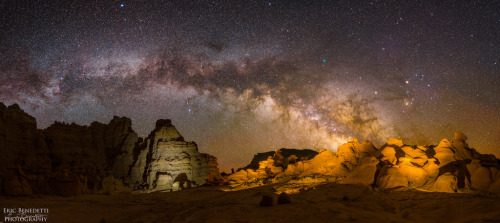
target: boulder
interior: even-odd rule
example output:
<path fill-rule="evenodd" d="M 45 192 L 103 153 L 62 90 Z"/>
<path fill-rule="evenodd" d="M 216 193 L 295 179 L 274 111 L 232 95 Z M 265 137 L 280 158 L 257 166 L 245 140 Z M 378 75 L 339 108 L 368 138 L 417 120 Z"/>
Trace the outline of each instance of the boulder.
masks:
<path fill-rule="evenodd" d="M 418 148 L 415 148 L 411 146 L 404 146 L 400 148 L 405 152 L 406 157 L 413 158 L 427 158 L 427 156 L 425 152 Z"/>
<path fill-rule="evenodd" d="M 420 187 L 424 185 L 427 181 L 429 177 L 428 173 L 423 168 L 419 167 L 416 166 L 411 163 L 411 159 L 407 158 L 401 161 L 399 165 L 399 170 L 403 176 L 405 176 L 409 183 L 408 184 L 413 187 Z"/>
<path fill-rule="evenodd" d="M 268 195 L 264 195 L 261 200 L 259 204 L 262 207 L 268 206 L 272 206 L 274 201 L 272 197 Z"/>
<path fill-rule="evenodd" d="M 500 179 L 495 180 L 492 184 L 491 182 L 490 186 L 489 184 L 488 191 L 495 194 L 500 195 Z"/>
<path fill-rule="evenodd" d="M 390 138 L 387 143 L 387 145 L 390 145 L 398 147 L 403 147 L 404 145 L 403 141 L 399 139 L 391 138 Z"/>
<path fill-rule="evenodd" d="M 439 145 L 434 148 L 435 153 L 434 158 L 436 158 L 439 162 L 439 167 L 442 167 L 446 165 L 451 162 L 456 161 L 455 157 L 455 153 L 450 142 L 446 139 L 443 139 L 439 144 Z"/>
<path fill-rule="evenodd" d="M 396 165 L 397 161 L 395 148 L 391 146 L 386 146 L 382 148 L 380 152 L 382 156 L 381 159 L 381 161 L 386 161 L 392 164 L 392 165 Z"/>
<path fill-rule="evenodd" d="M 377 165 L 379 162 L 379 160 L 372 156 L 370 157 L 365 157 L 360 160 L 360 164 L 349 174 L 347 176 L 344 180 L 343 183 L 348 184 L 360 184 L 368 186 L 373 184 L 375 180 L 374 177 L 377 169 Z"/>
<path fill-rule="evenodd" d="M 480 166 L 482 167 L 477 167 L 473 173 L 471 173 L 471 186 L 476 189 L 485 190 L 489 189 L 488 188 L 492 182 L 491 173 L 489 168 Z"/>
<path fill-rule="evenodd" d="M 288 204 L 292 202 L 291 198 L 287 193 L 283 192 L 278 196 L 278 204 Z"/>
<path fill-rule="evenodd" d="M 442 192 L 453 193 L 457 191 L 457 180 L 456 176 L 450 173 L 443 173 L 445 174 L 439 176 L 434 183 L 430 184 L 429 186 L 424 188 L 432 192 Z"/>
<path fill-rule="evenodd" d="M 408 181 L 404 175 L 402 174 L 397 166 L 390 167 L 388 166 L 384 166 L 381 170 L 378 177 L 376 181 L 376 185 L 380 188 L 383 189 L 387 189 L 399 187 L 404 187 L 408 186 Z"/>
<path fill-rule="evenodd" d="M 429 178 L 428 182 L 429 181 L 433 181 L 438 178 L 439 172 L 439 165 L 436 164 L 436 161 L 438 161 L 434 158 L 432 158 L 428 160 L 427 164 L 423 166 L 423 168 L 426 172 Z"/>

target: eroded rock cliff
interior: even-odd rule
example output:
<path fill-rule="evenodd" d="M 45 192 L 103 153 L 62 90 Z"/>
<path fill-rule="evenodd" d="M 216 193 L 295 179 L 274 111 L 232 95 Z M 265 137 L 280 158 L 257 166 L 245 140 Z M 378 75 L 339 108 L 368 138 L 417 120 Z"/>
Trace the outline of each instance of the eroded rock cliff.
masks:
<path fill-rule="evenodd" d="M 69 196 L 92 192 L 114 193 L 125 190 L 142 189 L 150 191 L 157 190 L 175 190 L 210 183 L 214 183 L 221 179 L 217 165 L 216 158 L 207 154 L 199 153 L 196 144 L 192 142 L 186 142 L 169 120 L 159 120 L 151 134 L 143 141 L 132 129 L 132 123 L 130 119 L 125 117 L 115 117 L 107 124 L 94 122 L 89 126 L 84 126 L 56 122 L 45 130 L 38 130 L 35 118 L 26 113 L 16 104 L 7 107 L 0 102 L 0 162 L 0 193 L 7 195 L 55 194 Z"/>
<path fill-rule="evenodd" d="M 155 128 L 143 142 L 139 144 L 130 172 L 130 182 L 135 185 L 150 191 L 153 190 L 171 190 L 175 191 L 180 189 L 193 187 L 205 184 L 210 182 L 214 183 L 221 179 L 216 158 L 210 155 L 199 152 L 197 146 L 194 142 L 186 142 L 177 130 L 171 123 L 171 120 L 157 120 Z"/>

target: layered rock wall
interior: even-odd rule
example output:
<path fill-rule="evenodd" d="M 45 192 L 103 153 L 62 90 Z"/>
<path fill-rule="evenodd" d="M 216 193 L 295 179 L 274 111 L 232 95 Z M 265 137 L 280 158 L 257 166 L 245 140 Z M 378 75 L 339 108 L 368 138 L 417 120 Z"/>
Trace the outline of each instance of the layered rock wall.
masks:
<path fill-rule="evenodd" d="M 84 126 L 56 122 L 45 130 L 38 130 L 35 118 L 22 111 L 17 104 L 7 107 L 0 102 L 0 162 L 0 194 L 10 195 L 55 194 L 70 196 L 96 191 L 111 193 L 120 190 L 139 188 L 150 190 L 172 190 L 176 181 L 179 189 L 199 185 L 209 182 L 215 182 L 221 179 L 219 174 L 215 157 L 199 153 L 195 142 L 185 142 L 169 120 L 159 120 L 155 129 L 144 141 L 131 128 L 131 120 L 124 117 L 115 117 L 107 124 L 94 122 L 89 126 Z"/>
<path fill-rule="evenodd" d="M 136 159 L 131 168 L 131 173 L 130 180 L 136 184 L 142 184 L 145 189 L 150 190 L 176 190 L 198 186 L 210 182 L 214 182 L 221 179 L 217 165 L 216 158 L 207 154 L 199 153 L 197 146 L 194 142 L 185 142 L 183 138 L 174 126 L 172 125 L 170 120 L 157 120 L 156 127 L 141 145 Z"/>

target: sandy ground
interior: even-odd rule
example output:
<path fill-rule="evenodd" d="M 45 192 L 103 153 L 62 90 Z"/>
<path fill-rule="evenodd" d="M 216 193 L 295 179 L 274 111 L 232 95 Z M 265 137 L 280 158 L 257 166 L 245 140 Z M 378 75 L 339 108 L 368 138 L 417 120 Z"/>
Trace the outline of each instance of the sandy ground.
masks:
<path fill-rule="evenodd" d="M 164 193 L 158 192 L 146 194 L 87 195 L 75 197 L 41 196 L 18 198 L 0 198 L 0 208 L 49 208 L 48 222 L 185 222 L 385 222 L 500 222 L 500 198 L 476 193 L 459 193 L 455 194 L 408 191 L 377 192 L 364 187 L 334 184 L 320 185 L 315 189 L 291 195 L 293 202 L 289 204 L 278 205 L 276 201 L 278 195 L 271 193 L 274 189 L 270 186 L 266 186 L 237 191 L 223 191 L 216 187 L 205 187 L 176 192 Z M 276 203 L 270 207 L 262 207 L 258 205 L 264 194 L 273 194 Z M 0 211 L 0 222 L 4 222 L 4 213 Z"/>

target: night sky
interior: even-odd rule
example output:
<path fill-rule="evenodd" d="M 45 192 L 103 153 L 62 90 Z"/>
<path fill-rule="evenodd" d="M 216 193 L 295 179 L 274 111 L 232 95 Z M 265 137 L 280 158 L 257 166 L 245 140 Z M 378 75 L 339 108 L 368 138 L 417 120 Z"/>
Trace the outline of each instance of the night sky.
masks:
<path fill-rule="evenodd" d="M 500 2 L 496 1 L 396 1 L 134 1 L 35 1 L 0 1 L 0 101 L 8 105 L 17 103 L 27 112 L 37 118 L 39 128 L 46 128 L 55 120 L 86 125 L 94 121 L 108 123 L 114 115 L 131 117 L 135 131 L 144 137 L 152 130 L 157 119 L 169 118 L 187 140 L 196 141 L 201 151 L 217 156 L 222 170 L 247 165 L 255 153 L 282 148 L 335 149 L 350 139 L 369 140 L 380 146 L 389 138 L 400 138 L 409 144 L 436 144 L 443 138 L 453 139 L 454 131 L 463 131 L 469 138 L 469 145 L 483 153 L 500 154 Z"/>

